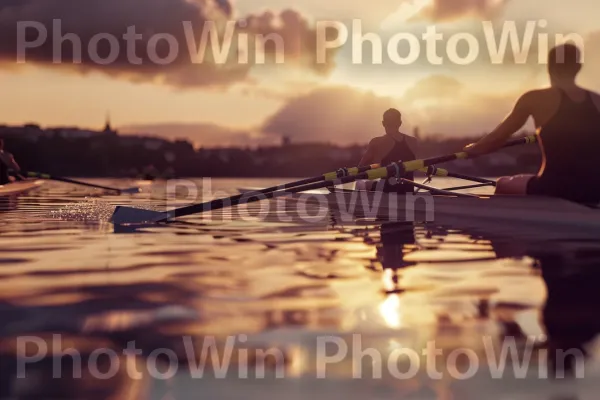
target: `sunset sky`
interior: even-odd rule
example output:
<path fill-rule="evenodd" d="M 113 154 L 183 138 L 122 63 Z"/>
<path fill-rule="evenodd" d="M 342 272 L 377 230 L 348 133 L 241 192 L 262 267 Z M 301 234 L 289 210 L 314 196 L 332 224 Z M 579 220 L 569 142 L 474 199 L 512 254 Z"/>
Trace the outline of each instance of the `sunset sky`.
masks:
<path fill-rule="evenodd" d="M 338 0 L 105 0 L 0 0 L 1 63 L 0 82 L 4 95 L 0 97 L 0 124 L 38 123 L 44 127 L 72 125 L 100 130 L 108 110 L 114 126 L 124 132 L 140 132 L 186 139 L 203 146 L 278 142 L 284 133 L 296 141 L 331 141 L 343 144 L 362 143 L 381 133 L 380 116 L 390 106 L 403 111 L 407 133 L 417 125 L 424 134 L 479 135 L 494 127 L 510 109 L 520 92 L 548 84 L 544 65 L 537 63 L 538 33 L 547 33 L 553 46 L 555 33 L 577 33 L 585 40 L 585 68 L 578 82 L 600 91 L 600 44 L 599 5 L 596 0 L 549 1 L 531 0 L 381 0 L 373 2 Z M 207 20 L 221 27 L 228 21 L 237 21 L 246 35 L 277 33 L 285 40 L 285 62 L 276 66 L 273 54 L 266 54 L 267 65 L 239 64 L 233 56 L 224 66 L 209 60 L 192 65 L 181 21 L 190 21 L 197 41 Z M 116 60 L 109 65 L 99 65 L 84 54 L 82 64 L 73 64 L 70 44 L 63 45 L 63 63 L 53 64 L 52 19 L 61 19 L 64 33 L 76 33 L 86 48 L 92 35 L 103 33 L 121 37 L 131 25 L 143 36 L 139 46 L 140 66 L 129 61 L 124 43 Z M 482 25 L 483 21 L 491 21 L 500 36 L 504 21 L 515 21 L 520 30 L 519 41 L 523 41 L 526 21 L 547 20 L 547 27 L 536 29 L 528 63 L 516 64 L 510 55 L 503 64 L 491 65 Z M 445 35 L 436 53 L 446 61 L 436 66 L 427 60 L 425 43 L 420 40 L 421 56 L 409 65 L 398 65 L 387 57 L 387 39 L 398 33 L 408 33 L 420 38 L 432 26 Z M 348 28 L 350 37 L 344 47 L 328 52 L 327 64 L 316 63 L 316 25 L 325 21 L 338 21 Z M 27 51 L 25 64 L 17 64 L 17 25 L 18 21 L 36 21 L 48 27 L 47 43 Z M 363 65 L 352 64 L 352 21 L 359 18 L 364 33 L 375 33 L 383 42 L 383 64 L 372 64 L 370 44 L 363 45 Z M 169 33 L 179 40 L 179 55 L 168 65 L 155 65 L 143 51 L 152 33 Z M 448 60 L 445 44 L 454 33 L 468 33 L 480 43 L 480 54 L 470 65 L 457 65 Z M 468 53 L 464 41 L 457 49 L 463 57 Z M 408 54 L 406 42 L 399 44 L 402 57 Z M 165 48 L 158 44 L 158 53 L 166 54 Z"/>

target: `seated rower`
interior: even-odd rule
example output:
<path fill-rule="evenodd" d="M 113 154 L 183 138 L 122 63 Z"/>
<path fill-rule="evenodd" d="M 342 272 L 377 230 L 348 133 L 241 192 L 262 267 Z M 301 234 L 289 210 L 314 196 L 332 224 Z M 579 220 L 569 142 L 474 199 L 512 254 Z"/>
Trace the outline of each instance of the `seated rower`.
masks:
<path fill-rule="evenodd" d="M 401 132 L 402 118 L 401 113 L 396 109 L 393 108 L 386 111 L 383 116 L 382 124 L 385 129 L 385 135 L 371 139 L 367 149 L 360 162 L 359 166 L 365 166 L 373 164 L 379 164 L 382 166 L 386 166 L 394 162 L 402 162 L 415 160 L 416 139 Z M 414 187 L 409 184 L 404 183 L 395 177 L 391 177 L 383 182 L 383 192 L 393 192 L 402 194 L 413 193 Z M 357 189 L 368 190 L 376 190 L 382 187 L 382 183 L 367 181 L 364 188 L 357 186 Z M 414 180 L 414 173 L 409 173 L 404 176 L 405 179 Z"/>
<path fill-rule="evenodd" d="M 576 78 L 582 67 L 580 50 L 572 44 L 564 44 L 551 50 L 548 60 L 548 69 L 550 80 L 550 87 L 525 93 L 517 102 L 511 113 L 495 130 L 476 143 L 466 147 L 465 152 L 474 155 L 485 154 L 500 149 L 510 136 L 522 128 L 530 117 L 533 118 L 537 131 L 538 142 L 543 156 L 541 167 L 537 175 L 527 174 L 500 178 L 497 183 L 496 194 L 553 196 L 584 203 L 596 203 L 600 201 L 600 180 L 598 176 L 597 152 L 600 147 L 600 95 L 576 85 Z"/>
<path fill-rule="evenodd" d="M 0 185 L 4 185 L 12 182 L 11 178 L 9 174 L 9 170 L 13 170 L 15 172 L 20 172 L 20 167 L 16 162 L 12 154 L 5 151 L 4 148 L 4 140 L 0 138 Z"/>

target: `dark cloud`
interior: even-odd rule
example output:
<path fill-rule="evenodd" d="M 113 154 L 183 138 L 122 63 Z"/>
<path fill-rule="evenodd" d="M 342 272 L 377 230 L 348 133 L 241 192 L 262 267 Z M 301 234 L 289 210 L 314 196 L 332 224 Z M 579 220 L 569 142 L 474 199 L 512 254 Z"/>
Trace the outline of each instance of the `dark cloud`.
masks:
<path fill-rule="evenodd" d="M 263 130 L 267 136 L 290 136 L 294 142 L 330 142 L 342 144 L 367 143 L 371 138 L 382 134 L 381 117 L 384 111 L 391 107 L 398 108 L 403 114 L 404 125 L 402 129 L 405 133 L 411 134 L 414 127 L 419 127 L 424 134 L 439 134 L 463 137 L 480 135 L 494 128 L 508 113 L 518 97 L 519 93 L 512 93 L 505 95 L 489 95 L 468 90 L 461 82 L 450 77 L 439 75 L 426 78 L 418 82 L 398 100 L 358 91 L 349 87 L 322 88 L 290 101 L 265 123 Z"/>
<path fill-rule="evenodd" d="M 81 71 L 97 70 L 115 76 L 144 81 L 162 81 L 168 84 L 184 87 L 190 85 L 223 85 L 245 79 L 252 65 L 252 57 L 249 63 L 238 63 L 237 41 L 234 41 L 226 63 L 216 63 L 210 50 L 202 63 L 193 63 L 188 45 L 192 37 L 198 46 L 206 22 L 212 22 L 221 29 L 229 22 L 235 24 L 233 6 L 228 0 L 69 0 L 0 0 L 0 33 L 3 39 L 0 43 L 0 59 L 13 65 L 17 59 L 17 23 L 25 21 L 33 21 L 41 24 L 47 29 L 48 37 L 43 46 L 27 50 L 26 61 L 51 65 L 58 54 L 52 43 L 57 39 L 53 31 L 53 20 L 60 21 L 60 32 L 63 36 L 67 34 L 76 34 L 82 44 L 82 63 L 74 63 L 74 46 L 66 40 L 62 46 L 61 66 Z M 301 66 L 319 72 L 327 71 L 322 66 L 315 63 L 303 52 L 311 50 L 310 44 L 315 32 L 296 11 L 287 10 L 277 14 L 267 13 L 238 20 L 237 39 L 241 20 L 251 22 L 243 31 L 248 34 L 251 42 L 255 39 L 255 35 L 275 33 L 283 36 L 286 62 L 302 61 Z M 150 37 L 157 34 L 170 34 L 180 46 L 176 56 L 168 65 L 159 65 L 147 54 Z M 109 34 L 119 39 L 119 51 L 114 61 L 107 65 L 101 65 L 89 54 L 88 47 L 93 37 L 99 34 Z M 122 37 L 132 25 L 142 37 L 134 43 L 135 58 Z M 161 58 L 167 58 L 171 48 L 165 39 L 155 42 L 155 54 Z M 107 40 L 101 40 L 97 46 L 99 57 L 104 58 L 109 57 L 111 46 Z M 34 40 L 39 36 L 35 28 L 29 28 L 26 33 L 26 40 Z M 186 20 L 191 28 L 187 35 L 183 24 Z M 271 54 L 267 54 L 267 61 L 275 59 Z M 267 52 L 273 49 L 267 46 Z"/>
<path fill-rule="evenodd" d="M 317 42 L 316 31 L 310 27 L 308 21 L 297 11 L 288 9 L 276 14 L 270 11 L 266 11 L 261 14 L 254 14 L 244 18 L 242 21 L 248 26 L 247 30 L 256 35 L 261 35 L 265 36 L 274 34 L 280 37 L 285 45 L 285 59 L 295 64 L 313 69 L 318 72 L 323 73 L 329 72 L 333 66 L 333 63 L 321 64 L 317 63 L 316 57 L 317 51 Z M 273 61 L 276 48 L 272 41 L 266 43 L 266 48 Z M 328 59 L 333 58 L 329 55 Z"/>
<path fill-rule="evenodd" d="M 335 87 L 318 89 L 306 95 L 291 100 L 265 123 L 263 130 L 267 135 L 288 136 L 295 142 L 319 142 L 330 141 L 344 144 L 368 142 L 373 136 L 380 135 L 382 130 L 381 121 L 383 112 L 391 107 L 400 108 L 391 99 L 357 91 L 348 87 Z"/>

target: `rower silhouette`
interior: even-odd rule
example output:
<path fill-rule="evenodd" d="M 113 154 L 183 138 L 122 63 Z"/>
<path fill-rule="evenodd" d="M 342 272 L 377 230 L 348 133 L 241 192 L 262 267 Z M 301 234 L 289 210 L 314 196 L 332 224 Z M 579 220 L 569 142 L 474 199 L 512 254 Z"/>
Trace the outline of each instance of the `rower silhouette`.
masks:
<path fill-rule="evenodd" d="M 384 112 L 383 117 L 382 124 L 385 130 L 385 134 L 381 136 L 373 138 L 370 142 L 366 151 L 359 163 L 360 166 L 367 166 L 373 164 L 378 164 L 386 166 L 394 162 L 403 162 L 415 160 L 415 156 L 417 143 L 417 139 L 401 132 L 400 129 L 402 125 L 402 114 L 396 109 L 392 108 Z M 382 185 L 377 185 L 376 182 L 365 182 L 365 190 L 377 190 L 382 186 L 384 192 L 392 192 L 401 194 L 412 193 L 414 190 L 413 186 L 406 184 L 394 177 L 382 181 Z M 414 180 L 414 173 L 408 173 L 403 176 L 405 179 Z"/>
<path fill-rule="evenodd" d="M 384 289 L 387 294 L 404 292 L 401 284 L 398 272 L 403 269 L 415 265 L 415 262 L 408 262 L 403 258 L 408 247 L 414 245 L 416 241 L 414 232 L 415 226 L 413 222 L 400 222 L 396 223 L 385 223 L 380 226 L 380 238 L 379 242 L 373 241 L 377 249 L 377 258 L 383 269 L 389 274 L 389 279 L 386 279 L 387 285 Z"/>
<path fill-rule="evenodd" d="M 520 130 L 531 117 L 534 121 L 543 158 L 541 167 L 537 175 L 526 174 L 500 178 L 497 183 L 496 194 L 553 196 L 584 203 L 598 203 L 600 199 L 600 187 L 597 175 L 597 150 L 600 146 L 600 95 L 577 85 L 576 78 L 582 67 L 582 53 L 574 44 L 565 44 L 552 49 L 548 58 L 548 70 L 550 81 L 550 87 L 525 93 L 517 102 L 510 114 L 496 129 L 476 143 L 466 147 L 465 151 L 473 156 L 489 153 L 500 149 L 511 135 Z"/>
<path fill-rule="evenodd" d="M 548 377 L 555 379 L 575 377 L 583 371 L 585 359 L 589 357 L 588 347 L 600 333 L 600 321 L 597 316 L 600 305 L 600 292 L 596 286 L 600 279 L 600 270 L 597 265 L 600 260 L 600 249 L 587 246 L 583 243 L 574 242 L 556 243 L 520 243 L 512 248 L 508 242 L 492 242 L 493 248 L 499 258 L 528 256 L 536 260 L 536 266 L 546 287 L 547 298 L 541 314 L 541 323 L 545 328 L 547 339 L 545 344 L 548 356 Z M 517 336 L 524 336 L 521 331 Z"/>

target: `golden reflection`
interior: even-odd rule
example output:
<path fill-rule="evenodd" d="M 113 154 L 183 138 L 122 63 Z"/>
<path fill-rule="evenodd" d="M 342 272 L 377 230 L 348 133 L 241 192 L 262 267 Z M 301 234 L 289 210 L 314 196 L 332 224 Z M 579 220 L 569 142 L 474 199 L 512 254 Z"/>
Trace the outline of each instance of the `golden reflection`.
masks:
<path fill-rule="evenodd" d="M 395 329 L 403 328 L 403 315 L 400 296 L 397 294 L 391 294 L 380 304 L 379 309 L 380 314 L 388 327 Z"/>
<path fill-rule="evenodd" d="M 384 290 L 388 293 L 392 292 L 396 289 L 398 281 L 398 277 L 396 271 L 392 269 L 386 269 L 383 271 L 382 278 L 382 282 Z"/>
<path fill-rule="evenodd" d="M 304 373 L 309 372 L 310 365 L 307 360 L 308 357 L 306 348 L 300 347 L 292 347 L 288 349 L 289 353 L 289 358 L 290 362 L 287 366 L 286 375 L 291 378 L 298 378 L 302 377 Z"/>

